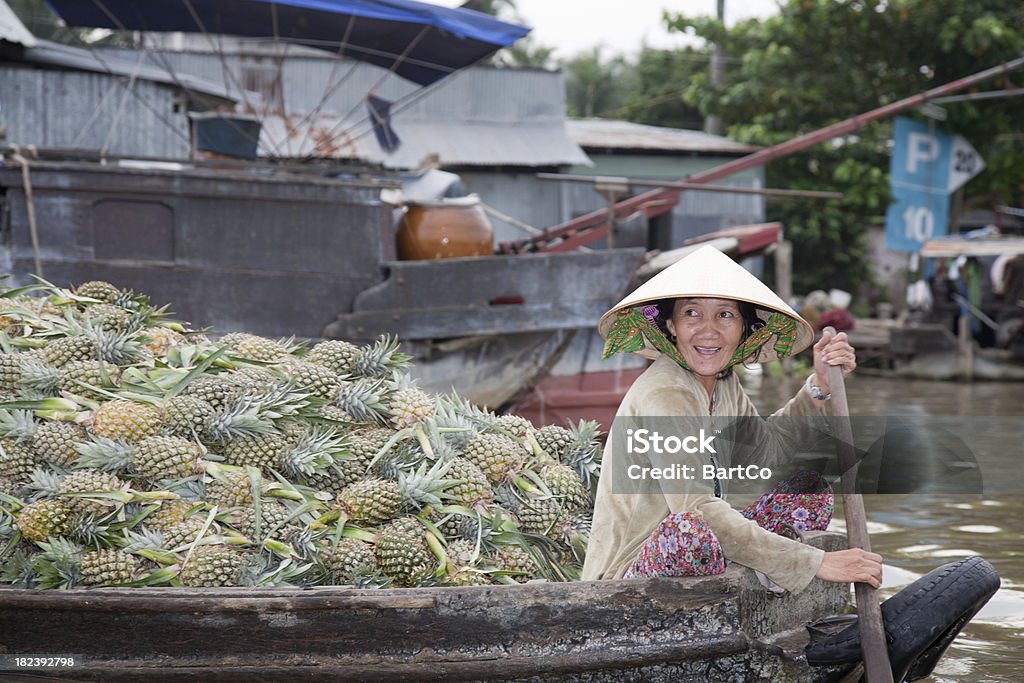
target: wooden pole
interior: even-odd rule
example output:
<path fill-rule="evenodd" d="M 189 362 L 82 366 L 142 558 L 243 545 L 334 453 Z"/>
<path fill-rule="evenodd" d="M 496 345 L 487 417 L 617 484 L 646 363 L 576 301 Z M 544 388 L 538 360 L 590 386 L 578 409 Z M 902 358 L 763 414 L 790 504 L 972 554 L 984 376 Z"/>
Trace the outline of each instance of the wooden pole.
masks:
<path fill-rule="evenodd" d="M 792 242 L 783 239 L 777 243 L 774 255 L 776 292 L 782 300 L 789 304 L 792 297 Z M 782 362 L 784 374 L 788 377 L 793 375 L 793 361 L 791 357 L 786 357 Z"/>
<path fill-rule="evenodd" d="M 854 451 L 852 430 L 844 380 L 841 367 L 833 365 L 828 367 L 828 379 L 833 407 L 832 431 L 836 440 L 841 472 L 842 496 L 849 546 L 871 551 L 863 499 L 856 489 L 858 462 Z M 862 654 L 868 683 L 893 683 L 892 674 L 880 605 L 874 588 L 868 583 L 856 582 L 855 590 Z M 827 327 L 823 332 L 835 336 L 836 331 L 831 327 Z"/>

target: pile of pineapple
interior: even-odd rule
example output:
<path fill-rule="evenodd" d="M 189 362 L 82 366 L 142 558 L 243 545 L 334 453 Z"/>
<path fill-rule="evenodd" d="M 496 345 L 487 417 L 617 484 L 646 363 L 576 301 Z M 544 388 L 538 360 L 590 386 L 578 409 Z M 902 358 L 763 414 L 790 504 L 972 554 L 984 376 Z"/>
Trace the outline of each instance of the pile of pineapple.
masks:
<path fill-rule="evenodd" d="M 536 428 L 525 418 L 489 413 L 452 394 L 429 394 L 415 385 L 396 340 L 384 338 L 362 348 L 338 339 L 311 344 L 233 332 L 216 340 L 171 319 L 145 297 L 96 280 L 68 290 L 47 284 L 0 290 L 0 580 L 19 587 L 345 585 L 367 588 L 505 584 L 540 579 L 564 581 L 580 576 L 600 458 L 596 423 Z"/>

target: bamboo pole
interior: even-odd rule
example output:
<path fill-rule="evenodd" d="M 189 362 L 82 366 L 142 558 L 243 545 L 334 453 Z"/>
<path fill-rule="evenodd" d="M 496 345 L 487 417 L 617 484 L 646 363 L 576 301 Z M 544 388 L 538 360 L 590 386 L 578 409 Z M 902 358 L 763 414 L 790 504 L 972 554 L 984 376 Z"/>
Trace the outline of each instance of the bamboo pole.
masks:
<path fill-rule="evenodd" d="M 836 441 L 841 473 L 842 498 L 847 529 L 849 547 L 871 550 L 862 495 L 857 492 L 858 461 L 854 451 L 852 430 L 843 374 L 841 366 L 831 365 L 828 369 L 828 379 L 833 407 L 832 431 Z M 855 590 L 862 654 L 868 683 L 893 683 L 893 679 L 880 605 L 874 588 L 868 583 L 856 582 Z M 837 331 L 828 326 L 823 332 L 834 337 Z"/>

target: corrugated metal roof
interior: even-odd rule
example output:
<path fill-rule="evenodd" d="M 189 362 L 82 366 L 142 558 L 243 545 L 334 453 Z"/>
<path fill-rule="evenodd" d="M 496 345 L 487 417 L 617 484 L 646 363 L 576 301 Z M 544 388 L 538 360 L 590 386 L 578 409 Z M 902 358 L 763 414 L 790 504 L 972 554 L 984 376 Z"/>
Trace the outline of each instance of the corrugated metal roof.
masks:
<path fill-rule="evenodd" d="M 287 54 L 259 56 L 230 54 L 224 55 L 149 51 L 145 58 L 148 67 L 168 69 L 180 78 L 185 74 L 220 83 L 243 104 L 261 110 L 263 101 L 283 108 L 289 115 L 259 115 L 265 124 L 261 147 L 266 156 L 308 157 L 321 139 L 328 156 L 362 159 L 394 168 L 415 168 L 427 154 L 437 153 L 443 164 L 540 166 L 592 164 L 587 156 L 572 139 L 564 124 L 564 75 L 556 72 L 478 67 L 466 69 L 424 90 L 375 66 L 350 60 Z M 403 144 L 394 154 L 384 154 L 368 129 L 365 99 L 370 91 L 394 103 L 392 123 Z M 110 49 L 97 52 L 126 60 L 135 58 L 136 52 Z M 265 86 L 268 91 L 262 99 L 254 93 L 239 89 L 243 83 L 246 87 Z M 306 111 L 315 113 L 312 126 L 304 120 Z"/>
<path fill-rule="evenodd" d="M 34 46 L 26 49 L 21 61 L 32 64 L 43 64 L 62 67 L 70 69 L 137 78 L 145 80 L 184 88 L 191 92 L 214 96 L 221 100 L 235 100 L 226 89 L 218 84 L 185 74 L 169 74 L 166 70 L 147 65 L 144 59 L 140 62 L 136 53 L 136 59 L 130 60 L 103 54 L 97 51 L 44 40 L 36 40 Z"/>
<path fill-rule="evenodd" d="M 723 137 L 698 131 L 651 126 L 623 121 L 598 119 L 567 120 L 569 133 L 573 140 L 585 149 L 646 150 L 652 151 L 704 153 L 743 154 L 756 151 L 758 147 L 738 143 Z"/>
<path fill-rule="evenodd" d="M 0 0 L 0 41 L 5 41 L 22 45 L 26 47 L 30 47 L 36 44 L 36 39 L 27 29 L 20 20 L 9 7 L 4 0 Z"/>
<path fill-rule="evenodd" d="M 379 163 L 389 168 L 415 168 L 429 155 L 436 154 L 442 165 L 491 166 L 548 166 L 568 164 L 590 165 L 590 159 L 570 139 L 562 121 L 511 124 L 473 121 L 443 120 L 428 121 L 412 119 L 398 114 L 391 123 L 401 142 L 400 147 L 391 154 L 382 150 L 366 124 L 353 126 L 351 135 L 335 115 L 323 113 L 306 123 L 300 116 L 285 117 L 275 116 L 265 117 L 260 147 L 262 155 L 301 158 L 312 156 L 359 159 Z"/>

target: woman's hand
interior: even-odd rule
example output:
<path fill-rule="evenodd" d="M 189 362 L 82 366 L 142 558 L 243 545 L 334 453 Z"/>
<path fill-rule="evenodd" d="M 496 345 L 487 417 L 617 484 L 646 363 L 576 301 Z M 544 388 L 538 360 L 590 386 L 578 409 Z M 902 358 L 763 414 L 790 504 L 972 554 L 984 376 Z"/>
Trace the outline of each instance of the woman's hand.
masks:
<path fill-rule="evenodd" d="M 855 350 L 849 343 L 845 331 L 833 336 L 827 332 L 823 332 L 822 337 L 813 347 L 813 354 L 815 374 L 814 383 L 825 395 L 831 393 L 828 380 L 828 365 L 841 365 L 844 378 L 856 368 L 856 357 Z"/>
<path fill-rule="evenodd" d="M 880 555 L 857 548 L 838 551 L 826 552 L 819 568 L 816 573 L 816 577 L 826 581 L 841 583 L 856 582 L 868 583 L 875 588 L 880 588 L 882 581 L 882 559 Z"/>

